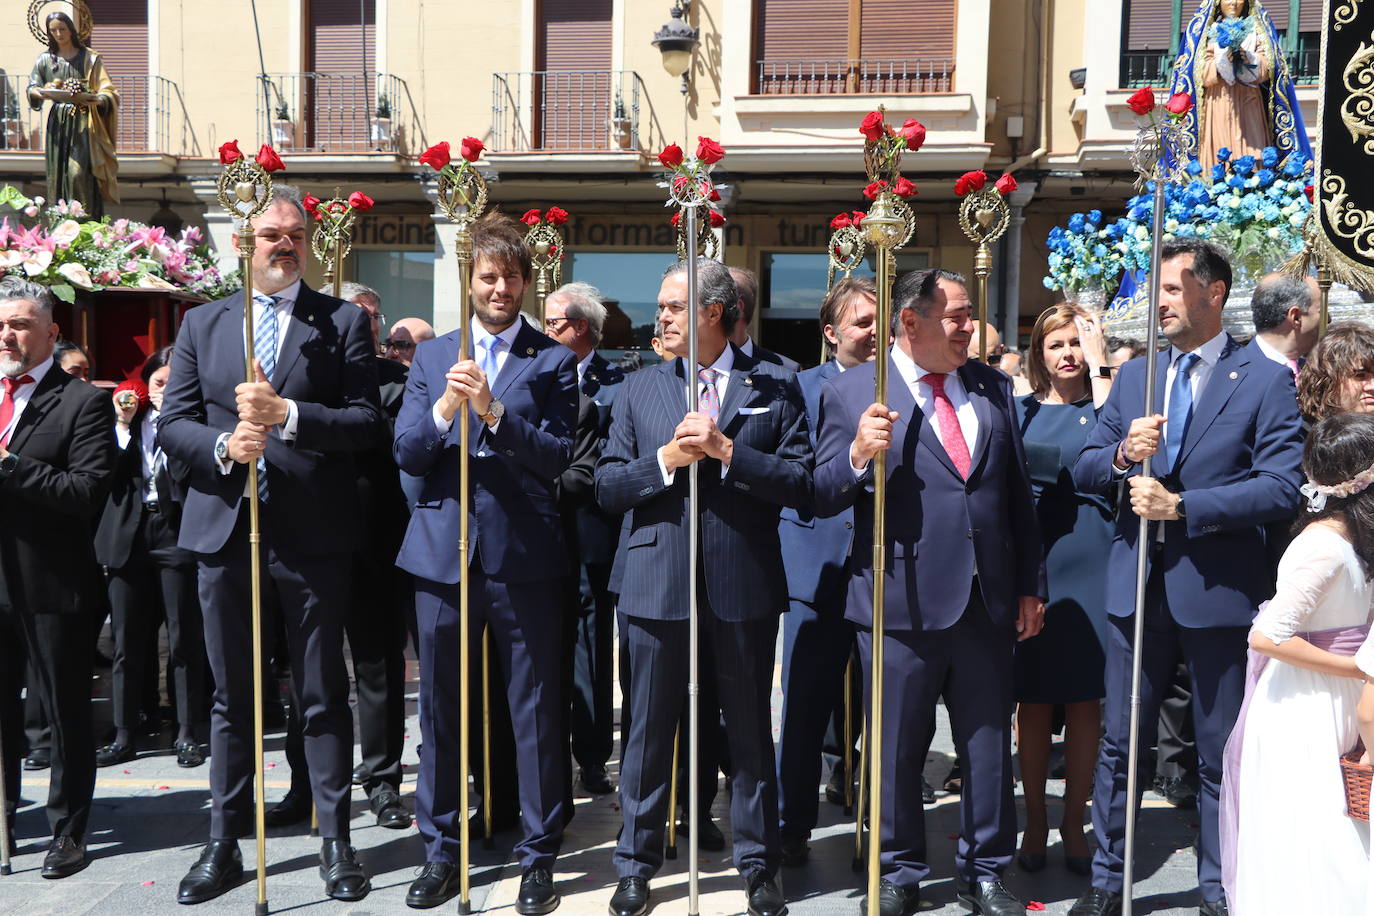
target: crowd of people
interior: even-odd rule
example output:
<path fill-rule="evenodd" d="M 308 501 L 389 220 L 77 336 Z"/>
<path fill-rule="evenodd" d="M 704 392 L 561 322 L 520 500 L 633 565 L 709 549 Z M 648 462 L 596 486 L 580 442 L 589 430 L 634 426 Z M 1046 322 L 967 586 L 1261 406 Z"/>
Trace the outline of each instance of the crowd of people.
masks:
<path fill-rule="evenodd" d="M 842 279 L 818 310 L 828 359 L 805 371 L 749 338 L 758 285 L 749 272 L 698 259 L 696 303 L 687 300 L 687 262 L 668 264 L 657 297 L 658 364 L 629 372 L 596 352 L 607 309 L 596 288 L 574 281 L 549 294 L 543 329 L 521 315 L 531 256 L 513 221 L 488 215 L 473 226 L 471 355 L 415 318 L 388 325 L 377 292 L 351 283 L 336 300 L 304 285 L 307 221 L 298 192 L 283 184 L 254 224 L 255 323 L 249 341 L 239 296 L 190 309 L 175 340 L 114 395 L 85 383 L 85 354 L 59 344 L 48 290 L 12 276 L 0 280 L 0 489 L 23 523 L 0 530 L 0 736 L 11 825 L 22 769 L 50 768 L 45 878 L 81 871 L 97 767 L 128 763 L 158 707 L 158 629 L 165 622 L 176 763 L 209 769 L 208 840 L 177 890 L 179 903 L 207 902 L 243 880 L 240 840 L 254 833 L 251 550 L 260 550 L 266 658 L 289 677 L 286 708 L 269 701 L 268 725 L 286 728 L 292 788 L 266 813 L 270 826 L 317 820 L 324 892 L 341 901 L 366 897 L 371 883 L 350 842 L 350 788 L 363 787 L 379 826 L 408 829 L 413 815 L 401 793 L 406 641 L 419 661 L 419 772 L 412 802 L 424 853 L 406 904 L 433 908 L 459 893 L 460 831 L 470 787 L 460 783 L 460 606 L 466 589 L 472 669 L 469 720 L 491 723 L 490 767 L 477 740 L 469 750 L 480 824 L 511 832 L 522 876 L 516 912 L 547 913 L 558 907 L 557 861 L 576 789 L 621 800 L 611 916 L 645 914 L 674 819 L 709 851 L 727 846 L 710 813 L 723 771 L 730 791 L 730 842 L 752 916 L 783 916 L 782 869 L 806 867 L 822 794 L 837 801 L 852 791 L 858 730 L 844 712 L 846 678 L 869 685 L 874 647 L 874 462 L 885 453 L 884 623 L 879 896 L 869 913 L 914 914 L 931 870 L 923 811 L 936 795 L 922 775 L 943 702 L 959 759 L 944 788 L 962 793 L 955 870 L 959 895 L 975 913 L 1004 916 L 1026 910 L 1002 879 L 1014 859 L 1025 873 L 1050 867 L 1052 736 L 1062 728 L 1065 789 L 1057 829 L 1064 867 L 1088 881 L 1073 916 L 1109 916 L 1121 910 L 1136 613 L 1143 615 L 1139 747 L 1159 746 L 1155 785 L 1172 802 L 1198 805 L 1201 914 L 1367 910 L 1368 826 L 1345 817 L 1338 758 L 1374 729 L 1374 648 L 1367 648 L 1374 533 L 1374 330 L 1356 323 L 1321 329 L 1313 284 L 1273 275 L 1254 291 L 1255 337 L 1243 345 L 1221 329 L 1232 269 L 1215 245 L 1185 238 L 1163 246 L 1156 413 L 1146 417 L 1143 345 L 1105 336 L 1099 316 L 1069 303 L 1046 309 L 1019 354 L 977 328 L 965 278 L 941 268 L 908 271 L 894 282 L 889 403 L 874 403 L 878 297 L 872 279 Z M 681 779 L 688 722 L 689 576 L 694 565 L 700 636 L 698 807 Z M 88 689 L 98 630 L 108 610 L 112 635 L 112 735 L 97 748 Z M 781 735 L 774 747 L 769 699 L 780 627 L 783 650 Z M 689 565 L 689 467 L 699 483 L 699 561 Z M 1297 772 L 1313 794 L 1303 806 L 1271 802 Z M 621 677 L 619 787 L 613 785 L 615 668 Z M 1013 743 L 1019 754 L 1025 823 L 1014 806 Z M 251 486 L 261 512 L 261 544 L 250 544 Z M 355 746 L 346 641 L 356 684 L 359 758 Z M 1146 554 L 1145 603 L 1137 608 L 1137 551 Z M 467 441 L 470 492 L 460 492 L 460 443 Z M 684 366 L 695 327 L 700 365 Z"/>

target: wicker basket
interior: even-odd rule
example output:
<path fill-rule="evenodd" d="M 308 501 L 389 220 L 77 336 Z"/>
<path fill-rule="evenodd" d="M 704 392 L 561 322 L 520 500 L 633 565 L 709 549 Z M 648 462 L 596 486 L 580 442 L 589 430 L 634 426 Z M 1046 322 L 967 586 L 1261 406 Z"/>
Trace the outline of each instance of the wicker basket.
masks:
<path fill-rule="evenodd" d="M 1363 744 L 1357 744 L 1356 748 L 1340 757 L 1340 763 L 1347 804 L 1347 814 L 1354 819 L 1369 822 L 1369 805 L 1371 790 L 1371 778 L 1374 773 L 1374 766 L 1359 763 L 1364 751 Z"/>

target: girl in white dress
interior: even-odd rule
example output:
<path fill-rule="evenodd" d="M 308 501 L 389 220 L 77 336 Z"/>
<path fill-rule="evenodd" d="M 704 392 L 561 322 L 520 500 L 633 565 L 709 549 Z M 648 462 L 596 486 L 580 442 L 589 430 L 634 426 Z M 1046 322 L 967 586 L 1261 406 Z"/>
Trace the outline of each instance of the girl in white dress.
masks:
<path fill-rule="evenodd" d="M 1323 421 L 1310 436 L 1303 456 L 1308 504 L 1298 532 L 1280 562 L 1276 595 L 1261 608 L 1251 630 L 1246 699 L 1226 752 L 1222 794 L 1223 878 L 1232 915 L 1241 916 L 1306 913 L 1365 914 L 1369 866 L 1369 825 L 1347 817 L 1338 757 L 1353 748 L 1359 735 L 1356 711 L 1365 680 L 1353 657 L 1369 632 L 1374 548 L 1374 416 L 1343 414 Z M 1291 795 L 1294 784 L 1302 787 L 1301 799 Z"/>

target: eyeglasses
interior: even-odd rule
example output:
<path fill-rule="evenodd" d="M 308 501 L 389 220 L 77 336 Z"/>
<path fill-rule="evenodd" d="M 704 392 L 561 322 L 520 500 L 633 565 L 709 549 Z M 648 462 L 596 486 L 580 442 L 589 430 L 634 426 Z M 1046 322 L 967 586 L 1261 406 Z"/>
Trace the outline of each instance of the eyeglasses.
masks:
<path fill-rule="evenodd" d="M 392 349 L 400 351 L 408 351 L 414 349 L 416 345 L 414 342 L 391 339 L 387 339 L 382 342 L 382 346 L 386 349 Z"/>
<path fill-rule="evenodd" d="M 547 317 L 544 322 L 546 329 L 555 329 L 558 327 L 557 323 L 561 321 L 569 321 L 572 320 L 564 316 L 555 316 L 553 317 Z"/>

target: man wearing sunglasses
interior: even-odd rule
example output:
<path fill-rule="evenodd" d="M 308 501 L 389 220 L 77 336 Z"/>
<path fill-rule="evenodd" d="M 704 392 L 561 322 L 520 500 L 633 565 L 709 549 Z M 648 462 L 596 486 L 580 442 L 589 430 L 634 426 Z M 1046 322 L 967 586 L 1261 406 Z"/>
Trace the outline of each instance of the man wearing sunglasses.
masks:
<path fill-rule="evenodd" d="M 392 326 L 389 337 L 381 342 L 381 355 L 409 366 L 413 360 L 416 346 L 420 343 L 435 337 L 435 333 L 431 325 L 422 319 L 411 317 L 400 319 Z"/>

